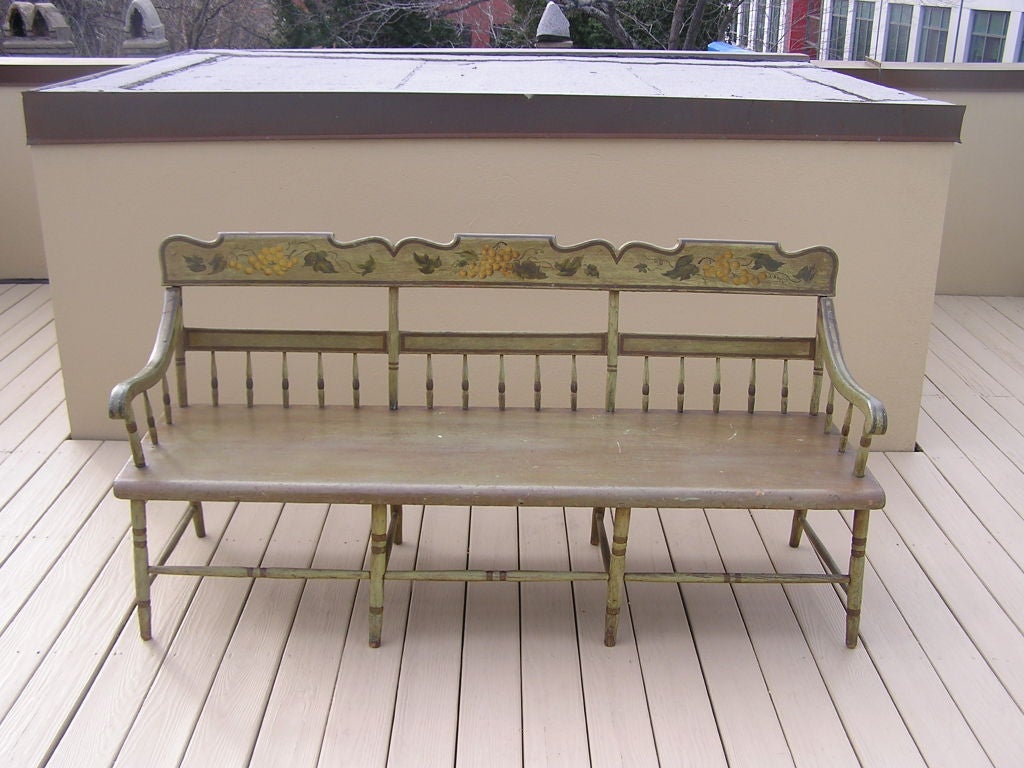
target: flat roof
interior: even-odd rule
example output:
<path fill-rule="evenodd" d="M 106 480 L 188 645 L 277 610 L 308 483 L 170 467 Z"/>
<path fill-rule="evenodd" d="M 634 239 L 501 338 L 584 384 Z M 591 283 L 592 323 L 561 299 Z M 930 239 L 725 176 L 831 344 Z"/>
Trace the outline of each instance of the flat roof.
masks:
<path fill-rule="evenodd" d="M 578 137 L 940 141 L 958 141 L 964 109 L 818 67 L 800 57 L 670 52 L 531 50 L 491 51 L 449 50 L 242 51 L 197 51 L 169 56 L 25 93 L 24 102 L 30 144 L 94 142 L 436 137 Z"/>

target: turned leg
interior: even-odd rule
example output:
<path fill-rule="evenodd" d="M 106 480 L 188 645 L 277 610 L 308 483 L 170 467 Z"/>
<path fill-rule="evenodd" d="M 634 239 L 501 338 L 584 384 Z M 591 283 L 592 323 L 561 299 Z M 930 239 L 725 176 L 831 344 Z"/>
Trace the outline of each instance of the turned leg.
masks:
<path fill-rule="evenodd" d="M 599 531 L 603 524 L 605 511 L 604 507 L 593 507 L 591 535 L 590 544 L 597 547 L 600 543 Z"/>
<path fill-rule="evenodd" d="M 804 529 L 804 524 L 808 510 L 799 509 L 794 511 L 791 530 L 791 534 L 789 542 L 789 546 L 795 548 L 799 546 L 801 541 Z"/>
<path fill-rule="evenodd" d="M 605 645 L 610 647 L 615 645 L 620 611 L 623 582 L 624 563 L 630 518 L 630 508 L 620 507 L 615 510 L 613 521 L 613 535 L 610 561 L 608 571 L 608 588 L 606 614 Z"/>
<path fill-rule="evenodd" d="M 850 565 L 849 573 L 850 581 L 847 592 L 847 620 L 846 643 L 848 648 L 855 648 L 858 641 L 863 590 L 869 510 L 855 510 L 854 516 Z"/>
<path fill-rule="evenodd" d="M 384 578 L 387 562 L 387 504 L 373 504 L 371 510 L 371 556 L 369 586 L 369 646 L 375 648 L 380 647 L 383 615 Z"/>
<path fill-rule="evenodd" d="M 403 505 L 390 505 L 391 523 L 394 534 L 393 539 L 393 544 L 402 544 L 403 540 Z"/>
<path fill-rule="evenodd" d="M 206 531 L 203 511 L 202 502 L 198 501 L 194 501 L 189 503 L 189 510 L 192 516 L 195 533 L 197 537 L 202 538 L 206 537 Z"/>
<path fill-rule="evenodd" d="M 136 594 L 136 603 L 140 634 L 143 640 L 149 640 L 152 636 L 152 627 L 150 593 L 150 581 L 146 521 L 146 501 L 132 500 L 130 504 L 131 512 L 131 523 L 133 547 L 133 556 L 134 578 Z"/>

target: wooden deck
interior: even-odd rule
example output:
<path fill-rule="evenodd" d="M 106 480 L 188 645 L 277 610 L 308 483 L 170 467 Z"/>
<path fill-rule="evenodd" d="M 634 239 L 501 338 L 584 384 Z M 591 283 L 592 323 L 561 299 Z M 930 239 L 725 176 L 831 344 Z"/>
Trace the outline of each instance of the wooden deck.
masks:
<path fill-rule="evenodd" d="M 47 286 L 0 286 L 0 766 L 397 766 L 898 766 L 1024 766 L 1024 370 L 1024 299 L 937 298 L 919 441 L 923 452 L 873 455 L 870 466 L 888 490 L 888 509 L 873 516 L 861 647 L 852 652 L 843 647 L 841 602 L 832 586 L 630 584 L 617 648 L 602 646 L 603 592 L 600 584 L 388 584 L 383 647 L 366 648 L 366 590 L 352 583 L 158 577 L 154 584 L 155 641 L 140 642 L 132 613 L 127 504 L 110 496 L 111 479 L 128 454 L 124 442 L 66 441 L 68 428 Z M 482 508 L 407 509 L 406 537 L 393 562 L 429 567 L 598 568 L 586 510 L 521 509 L 517 517 Z M 344 507 L 210 504 L 204 541 L 187 534 L 177 550 L 182 558 L 353 568 L 366 559 L 366 512 Z M 789 549 L 787 516 L 742 511 L 712 514 L 636 510 L 630 542 L 630 567 L 754 570 L 814 568 L 809 546 Z M 814 525 L 826 540 L 848 541 L 847 521 L 837 513 L 817 513 Z M 166 539 L 173 515 L 152 514 L 151 536 Z"/>

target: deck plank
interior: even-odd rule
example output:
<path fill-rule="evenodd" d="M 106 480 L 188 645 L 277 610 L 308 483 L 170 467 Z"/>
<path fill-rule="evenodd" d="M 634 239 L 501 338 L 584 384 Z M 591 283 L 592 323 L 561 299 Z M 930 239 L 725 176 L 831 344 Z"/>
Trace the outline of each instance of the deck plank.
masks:
<path fill-rule="evenodd" d="M 915 504 L 895 470 L 887 476 L 886 487 L 892 498 L 884 514 L 873 514 L 868 549 L 868 558 L 943 682 L 954 697 L 958 707 L 992 760 L 998 766 L 1024 764 L 1024 723 L 1021 712 L 984 657 L 917 562 L 890 522 L 890 518 L 903 514 L 904 507 Z"/>
<path fill-rule="evenodd" d="M 60 370 L 60 361 L 56 346 L 51 346 L 9 381 L 0 391 L 0 424 L 17 411 L 19 407 L 35 393 Z"/>
<path fill-rule="evenodd" d="M 660 762 L 666 766 L 686 766 L 692 768 L 724 768 L 727 763 L 700 661 L 693 639 L 679 588 L 671 585 L 630 581 L 626 587 L 635 640 L 643 675 L 649 713 Z M 627 554 L 629 571 L 667 572 L 673 569 L 661 524 L 661 514 L 671 515 L 673 510 L 636 509 L 632 512 L 630 537 Z"/>
<path fill-rule="evenodd" d="M 60 733 L 93 679 L 114 640 L 128 620 L 134 595 L 131 585 L 131 542 L 125 524 L 113 550 L 88 545 L 83 552 L 69 551 L 34 597 L 34 602 L 18 615 L 25 618 L 27 626 L 17 623 L 10 626 L 3 636 L 4 658 L 18 657 L 8 655 L 11 645 L 19 649 L 20 661 L 17 674 L 5 675 L 5 692 L 13 683 L 24 682 L 20 695 L 5 712 L 0 728 L 0 743 L 17 744 L 16 750 L 42 754 Z M 114 511 L 124 521 L 128 517 L 124 502 L 108 503 L 109 495 L 94 513 L 98 530 L 118 530 L 105 516 Z M 158 520 L 152 530 L 154 542 L 161 546 L 167 539 L 173 526 Z M 85 584 L 74 577 L 77 570 L 85 570 L 96 577 Z M 32 765 L 38 761 L 30 758 L 15 765 Z M 46 600 L 35 599 L 42 593 L 46 594 Z M 98 552 L 105 552 L 107 557 L 95 557 Z M 95 558 L 92 567 L 86 560 Z"/>
<path fill-rule="evenodd" d="M 897 470 L 885 458 L 873 464 L 873 472 L 888 487 L 889 505 L 899 505 L 899 514 L 889 515 L 890 521 L 927 576 L 942 594 L 945 602 L 978 648 L 989 660 L 991 666 L 1018 706 L 1024 705 L 1024 636 L 998 604 L 968 564 L 935 524 L 913 492 L 898 480 Z"/>
<path fill-rule="evenodd" d="M 35 308 L 35 309 L 4 331 L 0 332 L 0 359 L 4 359 L 13 353 L 23 344 L 48 326 L 53 326 L 53 318 L 52 303 L 48 301 Z"/>
<path fill-rule="evenodd" d="M 922 405 L 924 411 L 944 433 L 953 437 L 960 450 L 993 485 L 998 488 L 1000 493 L 1018 513 L 1024 514 L 1024 471 L 1013 463 L 981 430 L 946 398 L 928 398 Z"/>
<path fill-rule="evenodd" d="M 199 585 L 199 577 L 157 578 L 152 585 L 152 599 L 159 608 L 153 615 L 154 639 L 147 642 L 140 639 L 133 610 L 61 738 L 54 746 L 48 765 L 73 767 L 81 765 L 82 754 L 89 754 L 97 765 L 109 765 L 113 763 L 153 682 L 166 658 L 171 641 Z M 235 505 L 230 503 L 205 504 L 205 514 L 208 536 L 202 539 L 186 535 L 168 560 L 169 564 L 208 563 L 213 556 L 229 521 Z M 185 504 L 152 505 L 171 521 L 184 513 Z"/>
<path fill-rule="evenodd" d="M 945 683 L 869 561 L 866 567 L 864 603 L 865 607 L 861 625 L 861 640 L 906 724 L 911 736 L 929 766 L 987 766 L 990 762 Z M 814 528 L 833 552 L 839 552 L 850 545 L 850 529 L 841 516 L 835 514 L 815 515 Z M 758 525 L 767 537 L 785 539 L 788 528 L 785 522 L 775 517 L 758 513 Z M 877 536 L 869 535 L 868 552 L 873 550 Z M 962 687 L 970 682 L 958 676 L 953 683 Z"/>
<path fill-rule="evenodd" d="M 945 536 L 1018 629 L 1024 633 L 1024 571 L 973 514 L 971 508 L 964 502 L 927 457 L 919 453 L 892 454 L 887 457 Z"/>
<path fill-rule="evenodd" d="M 33 285 L 28 286 L 16 303 L 12 304 L 0 314 L 0 334 L 5 334 L 9 331 L 15 329 L 22 321 L 31 316 L 38 310 L 48 305 L 51 300 L 51 293 L 49 285 Z M 52 320 L 52 308 L 48 313 Z"/>
<path fill-rule="evenodd" d="M 735 585 L 733 590 L 796 765 L 801 766 L 858 766 L 859 762 L 819 670 L 809 662 L 811 651 L 781 585 Z M 717 514 L 709 514 L 710 525 L 726 568 L 738 572 L 768 572 L 774 568 L 750 514 L 745 510 L 724 510 Z"/>
<path fill-rule="evenodd" d="M 415 582 L 413 586 L 388 759 L 390 766 L 451 766 L 455 761 L 462 641 L 466 585 L 458 582 Z M 469 509 L 465 507 L 432 506 L 425 510 L 417 559 L 417 569 L 449 570 L 466 568 L 469 536 Z"/>
<path fill-rule="evenodd" d="M 591 764 L 587 736 L 587 727 L 572 589 L 570 583 L 523 583 L 520 588 L 521 610 L 522 694 L 523 752 L 525 765 L 558 765 L 587 766 Z M 550 570 L 567 568 L 569 562 L 564 513 L 562 509 L 528 507 L 520 509 L 520 558 L 523 569 Z"/>
<path fill-rule="evenodd" d="M 319 764 L 325 768 L 348 766 L 355 768 L 372 768 L 385 765 L 387 761 L 405 640 L 411 586 L 409 582 L 385 582 L 383 635 L 381 646 L 375 649 L 368 646 L 368 584 L 360 582 L 358 589 L 324 734 Z M 406 506 L 403 513 L 404 543 L 393 548 L 388 567 L 397 570 L 411 568 L 416 561 L 423 507 Z M 364 512 L 364 528 L 369 529 L 369 510 Z M 369 551 L 363 567 L 368 568 Z"/>
<path fill-rule="evenodd" d="M 635 640 L 628 600 L 621 600 L 617 644 L 610 648 L 604 645 L 605 615 L 607 588 L 605 583 L 588 581 L 573 583 L 577 621 L 578 642 L 586 708 L 587 725 L 592 765 L 596 768 L 604 766 L 635 766 L 639 768 L 657 765 L 658 759 Z M 565 509 L 570 560 L 574 571 L 600 571 L 603 567 L 600 550 L 590 544 L 591 509 Z M 606 519 L 610 539 L 610 520 Z"/>
<path fill-rule="evenodd" d="M 333 582 L 309 579 L 306 584 L 257 739 L 250 766 L 302 768 L 316 766 L 350 620 L 358 584 L 352 580 Z M 334 504 L 330 510 L 312 565 L 318 568 L 358 569 L 362 567 L 367 548 L 368 530 L 365 509 Z"/>
<path fill-rule="evenodd" d="M 37 417 L 41 419 L 38 425 L 18 447 L 7 453 L 0 452 L 0 456 L 6 455 L 7 459 L 0 464 L 0 504 L 6 504 L 24 486 L 68 437 L 69 427 L 66 406 L 62 404 L 47 415 Z"/>
<path fill-rule="evenodd" d="M 933 310 L 933 325 L 972 360 L 999 382 L 1002 387 L 1011 392 L 1024 390 L 1024 375 L 1011 365 L 1007 363 L 999 353 L 988 347 L 969 330 L 940 306 L 936 304 Z"/>
<path fill-rule="evenodd" d="M 599 583 L 419 585 L 388 581 L 383 648 L 366 648 L 366 589 L 355 582 L 286 582 L 159 577 L 154 584 L 155 641 L 139 641 L 132 602 L 126 504 L 104 495 L 128 448 L 122 443 L 64 442 L 69 428 L 59 378 L 41 373 L 55 359 L 49 287 L 0 285 L 0 409 L 0 528 L 0 605 L 11 624 L 0 635 L 0 653 L 17 661 L 0 669 L 0 702 L 9 710 L 0 723 L 0 763 L 21 765 L 147 764 L 343 766 L 502 765 L 765 765 L 1024 765 L 1024 374 L 1024 298 L 938 298 L 917 440 L 924 453 L 872 456 L 871 466 L 890 494 L 886 511 L 872 514 L 861 650 L 843 647 L 841 601 L 831 586 L 629 584 L 618 647 L 600 645 L 604 590 Z M 585 510 L 531 509 L 474 509 L 467 521 L 419 532 L 420 510 L 406 507 L 406 543 L 395 548 L 392 569 L 441 553 L 430 538 L 455 539 L 451 553 L 476 568 L 565 568 L 595 565 Z M 768 556 L 783 571 L 819 568 L 808 547 L 787 547 L 788 521 L 773 512 L 713 511 L 686 521 L 677 510 L 634 510 L 629 568 L 657 570 L 735 567 L 760 570 Z M 185 535 L 171 562 L 255 562 L 268 539 L 326 568 L 365 565 L 368 512 L 363 506 L 330 509 L 319 541 L 285 519 L 252 527 L 252 505 L 235 521 L 232 504 L 208 504 L 208 539 Z M 813 519 L 818 534 L 840 554 L 849 546 L 849 521 L 836 513 L 818 512 Z M 173 520 L 182 503 L 153 504 L 152 537 L 166 536 Z M 449 601 L 420 586 L 464 591 L 467 600 Z M 443 665 L 431 654 L 444 646 Z"/>
<path fill-rule="evenodd" d="M 118 443 L 106 443 L 98 449 L 86 464 L 83 470 L 41 517 L 33 529 L 31 537 L 21 543 L 0 568 L 0 627 L 6 628 L 38 585 L 64 557 L 67 549 L 77 541 L 97 505 L 109 491 L 112 476 L 125 461 L 124 446 Z M 119 522 L 127 526 L 127 514 Z M 106 503 L 117 505 L 110 497 Z"/>
<path fill-rule="evenodd" d="M 161 609 L 154 615 L 155 640 L 146 643 L 140 639 L 130 596 L 121 603 L 122 621 L 108 621 L 102 616 L 93 616 L 84 640 L 77 632 L 59 640 L 65 646 L 73 644 L 83 663 L 71 665 L 60 655 L 50 655 L 18 704 L 36 703 L 26 708 L 26 730 L 32 735 L 21 742 L 34 744 L 34 750 L 19 752 L 20 765 L 35 765 L 47 745 L 51 753 L 47 765 L 81 766 L 85 754 L 93 765 L 111 765 L 166 655 L 167 647 L 160 639 L 172 636 L 200 582 L 195 576 L 178 579 L 159 579 L 154 582 L 152 596 Z M 205 562 L 212 556 L 234 505 L 219 504 L 206 507 L 207 538 L 185 537 L 169 560 L 173 564 Z M 151 531 L 169 530 L 169 523 L 185 511 L 182 503 L 152 505 L 166 514 Z M 118 587 L 130 591 L 128 545 L 114 557 L 121 571 Z M 87 685 L 81 685 L 80 703 L 66 694 L 77 685 L 71 674 L 93 673 L 94 677 Z M 47 702 L 47 717 L 40 717 L 39 702 Z M 108 603 L 110 594 L 99 589 L 98 599 Z"/>
<path fill-rule="evenodd" d="M 99 441 L 64 441 L 44 465 L 25 483 L 10 500 L 0 508 L 0 582 L 3 578 L 3 567 L 16 548 L 54 502 L 77 477 L 100 446 Z M 101 479 L 109 486 L 110 477 L 106 476 Z"/>
<path fill-rule="evenodd" d="M 927 414 L 922 413 L 919 422 L 919 441 L 924 448 L 924 453 L 952 487 L 971 509 L 973 514 L 1017 564 L 1024 569 L 1024 518 L 1006 500 L 981 472 Z"/>
<path fill-rule="evenodd" d="M 849 739 L 862 763 L 869 765 L 903 766 L 924 765 L 923 757 L 912 739 L 884 681 L 880 677 L 863 643 L 853 650 L 846 648 L 843 639 L 845 631 L 845 613 L 833 585 L 785 585 L 785 589 L 837 710 L 844 723 Z M 787 572 L 820 572 L 821 566 L 808 544 L 795 549 L 788 546 L 788 521 L 782 516 L 758 511 L 753 514 L 776 569 Z M 808 516 L 813 526 L 819 517 L 837 513 L 817 510 Z M 844 561 L 840 553 L 850 546 L 848 542 L 835 553 L 840 562 Z"/>
<path fill-rule="evenodd" d="M 27 284 L 21 284 L 9 287 L 0 298 L 0 322 L 2 322 L 3 315 L 12 310 L 15 306 L 24 301 L 31 298 L 34 294 L 38 295 L 42 292 L 48 291 L 48 287 L 39 285 Z"/>
<path fill-rule="evenodd" d="M 467 585 L 466 608 L 457 737 L 456 766 L 467 768 L 484 765 L 494 768 L 522 766 L 522 675 L 520 659 L 519 586 L 511 583 L 474 583 Z M 469 567 L 475 569 L 514 570 L 519 568 L 518 537 L 518 511 L 514 508 L 472 509 L 470 525 Z"/>
<path fill-rule="evenodd" d="M 29 337 L 25 342 L 20 344 L 8 354 L 0 358 L 0 392 L 5 388 L 42 356 L 52 350 L 56 350 L 56 334 L 54 324 L 50 321 L 41 329 Z"/>
<path fill-rule="evenodd" d="M 729 765 L 790 766 L 795 763 L 731 587 L 725 584 L 683 584 L 682 592 Z M 723 567 L 714 538 L 703 510 L 673 510 L 662 515 L 667 541 L 676 567 L 682 570 L 704 572 L 721 572 Z"/>
<path fill-rule="evenodd" d="M 41 418 L 53 412 L 64 403 L 64 387 L 62 374 L 58 371 L 39 388 L 27 398 L 17 410 L 0 423 L 0 451 L 12 451 L 25 440 L 38 427 Z"/>
<path fill-rule="evenodd" d="M 251 587 L 251 579 L 203 579 L 174 638 L 161 640 L 169 644 L 168 659 L 161 667 L 113 765 L 128 766 L 178 766 L 184 754 Z M 216 565 L 260 562 L 281 514 L 281 505 L 272 503 L 239 504 L 211 562 Z M 158 604 L 153 606 L 154 615 L 162 609 Z"/>
<path fill-rule="evenodd" d="M 248 766 L 273 684 L 305 583 L 297 579 L 262 579 L 254 582 L 182 760 L 181 766 Z M 327 505 L 285 505 L 262 562 L 265 567 L 310 567 L 327 515 Z M 231 721 L 232 727 L 226 732 L 222 725 Z"/>
<path fill-rule="evenodd" d="M 19 658 L 19 664 L 0 665 L 0 718 L 15 705 L 23 688 L 48 653 L 68 622 L 74 619 L 93 582 L 117 550 L 122 548 L 128 528 L 127 505 L 108 493 L 86 505 L 87 515 L 77 534 L 62 552 L 59 560 L 47 573 L 0 636 L 0 658 Z M 123 584 L 117 581 L 112 582 L 124 588 L 124 595 L 130 593 L 129 568 Z M 120 590 L 110 596 L 112 604 L 120 597 Z"/>

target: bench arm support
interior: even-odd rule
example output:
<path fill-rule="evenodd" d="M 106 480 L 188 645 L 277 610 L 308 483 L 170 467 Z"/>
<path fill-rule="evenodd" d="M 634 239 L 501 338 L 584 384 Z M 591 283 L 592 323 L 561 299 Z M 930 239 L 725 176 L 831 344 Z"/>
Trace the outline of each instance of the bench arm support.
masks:
<path fill-rule="evenodd" d="M 135 466 L 141 467 L 146 465 L 132 403 L 139 394 L 146 392 L 159 382 L 163 381 L 174 355 L 175 344 L 182 325 L 181 315 L 182 301 L 180 287 L 170 287 L 165 290 L 164 305 L 155 343 L 147 364 L 134 376 L 116 385 L 111 392 L 108 411 L 110 418 L 125 420 Z M 152 441 L 156 443 L 156 430 L 149 403 L 147 398 L 146 408 L 149 433 Z"/>
<path fill-rule="evenodd" d="M 822 360 L 835 390 L 864 415 L 863 433 L 855 469 L 856 476 L 863 476 L 867 458 L 867 452 L 873 436 L 884 434 L 887 429 L 887 414 L 883 403 L 857 383 L 848 369 L 842 352 L 833 300 L 829 297 L 821 297 L 819 301 L 818 326 L 818 335 L 822 348 Z"/>

